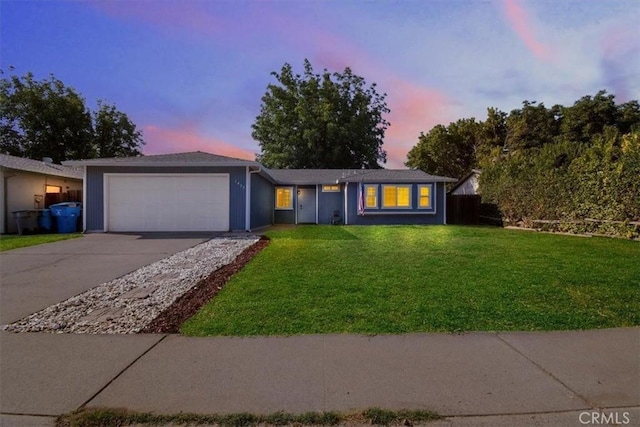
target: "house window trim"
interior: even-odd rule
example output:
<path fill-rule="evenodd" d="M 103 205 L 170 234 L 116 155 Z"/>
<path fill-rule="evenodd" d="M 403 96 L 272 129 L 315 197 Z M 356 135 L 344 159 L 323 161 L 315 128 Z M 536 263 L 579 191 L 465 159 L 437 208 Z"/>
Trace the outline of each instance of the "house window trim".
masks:
<path fill-rule="evenodd" d="M 383 199 L 381 205 L 382 209 L 391 210 L 408 210 L 413 209 L 412 200 L 412 184 L 382 184 L 382 197 Z M 395 199 L 396 205 L 394 206 L 385 206 L 384 193 L 385 195 L 385 187 L 396 187 L 396 201 Z M 398 206 L 397 203 L 398 202 L 397 191 L 398 188 L 408 188 L 408 194 L 409 198 L 407 206 Z"/>
<path fill-rule="evenodd" d="M 47 184 L 45 186 L 45 193 L 48 194 L 58 194 L 62 193 L 62 186 Z M 50 191 L 51 189 L 55 189 L 55 191 Z"/>
<path fill-rule="evenodd" d="M 279 186 L 274 188 L 274 206 L 275 210 L 282 211 L 292 211 L 294 208 L 294 187 L 292 186 Z M 290 195 L 289 203 L 290 201 L 290 206 L 288 207 L 278 207 L 278 190 L 287 190 L 288 188 Z"/>
<path fill-rule="evenodd" d="M 364 184 L 364 206 L 365 210 L 370 209 L 379 209 L 380 204 L 379 203 L 379 185 L 375 184 Z M 375 205 L 371 207 L 368 203 L 368 188 L 373 188 L 375 191 Z"/>
<path fill-rule="evenodd" d="M 324 184 L 323 183 L 321 192 L 331 193 L 340 192 L 340 185 L 338 184 Z M 335 186 L 335 189 L 327 189 L 327 187 L 334 188 Z"/>
<path fill-rule="evenodd" d="M 417 208 L 421 210 L 430 211 L 435 211 L 434 202 L 434 184 L 419 184 L 418 187 L 417 197 L 418 199 L 417 204 Z M 420 202 L 422 197 L 420 193 L 422 188 L 429 188 L 429 206 L 421 206 Z"/>

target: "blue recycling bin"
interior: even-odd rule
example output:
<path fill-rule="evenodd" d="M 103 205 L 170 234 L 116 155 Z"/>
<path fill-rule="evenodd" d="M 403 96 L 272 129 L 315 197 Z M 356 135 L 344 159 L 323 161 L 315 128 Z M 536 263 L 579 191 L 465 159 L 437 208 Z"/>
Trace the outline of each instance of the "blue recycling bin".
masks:
<path fill-rule="evenodd" d="M 74 202 L 66 202 L 48 206 L 52 216 L 56 218 L 58 233 L 72 233 L 77 231 L 77 223 L 81 213 L 81 204 Z"/>
<path fill-rule="evenodd" d="M 42 209 L 38 211 L 38 228 L 42 231 L 48 232 L 52 230 L 52 220 L 51 213 L 50 209 Z"/>

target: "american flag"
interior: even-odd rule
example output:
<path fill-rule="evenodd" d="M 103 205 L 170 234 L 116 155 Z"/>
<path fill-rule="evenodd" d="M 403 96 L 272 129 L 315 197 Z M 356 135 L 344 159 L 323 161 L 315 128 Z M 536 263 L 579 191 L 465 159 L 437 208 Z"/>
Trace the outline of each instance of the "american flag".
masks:
<path fill-rule="evenodd" d="M 364 201 L 364 185 L 362 181 L 359 186 L 358 201 L 358 215 L 364 215 L 364 210 L 365 206 Z"/>

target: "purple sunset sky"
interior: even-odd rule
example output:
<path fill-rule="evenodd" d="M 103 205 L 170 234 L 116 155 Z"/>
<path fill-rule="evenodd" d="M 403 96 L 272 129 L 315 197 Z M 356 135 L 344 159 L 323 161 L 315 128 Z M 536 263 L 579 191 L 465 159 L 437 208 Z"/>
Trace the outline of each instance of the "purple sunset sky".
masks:
<path fill-rule="evenodd" d="M 146 139 L 145 155 L 198 150 L 253 160 L 260 147 L 251 137 L 251 127 L 268 84 L 276 81 L 270 74 L 288 61 L 298 73 L 307 57 L 316 70 L 342 71 L 346 65 L 386 94 L 391 125 L 386 134 L 384 148 L 388 153 L 387 168 L 402 168 L 408 151 L 417 143 L 420 132 L 427 132 L 434 126 L 469 117 L 485 120 L 487 106 L 508 112 L 521 106 L 523 100 L 569 105 L 581 97 L 605 89 L 621 102 L 640 98 L 640 2 L 633 0 L 547 1 L 496 0 L 492 1 L 194 1 L 133 0 L 125 1 L 27 1 L 3 0 L 0 4 L 0 68 L 7 74 L 23 75 L 30 70 L 39 80 L 52 74 L 82 94 L 92 110 L 100 98 L 114 104 L 137 124 Z"/>

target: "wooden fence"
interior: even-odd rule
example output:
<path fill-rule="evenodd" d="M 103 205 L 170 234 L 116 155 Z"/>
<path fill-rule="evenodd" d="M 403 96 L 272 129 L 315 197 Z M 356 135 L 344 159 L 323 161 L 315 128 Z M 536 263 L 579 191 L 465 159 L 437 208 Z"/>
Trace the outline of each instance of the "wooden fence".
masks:
<path fill-rule="evenodd" d="M 457 224 L 476 225 L 480 223 L 480 211 L 481 197 L 478 195 L 456 195 L 448 194 L 447 197 L 446 209 L 447 217 L 447 224 Z"/>
<path fill-rule="evenodd" d="M 82 202 L 82 190 L 68 190 L 67 192 L 61 193 L 47 193 L 45 196 L 45 207 L 47 208 L 53 204 L 65 202 Z"/>

